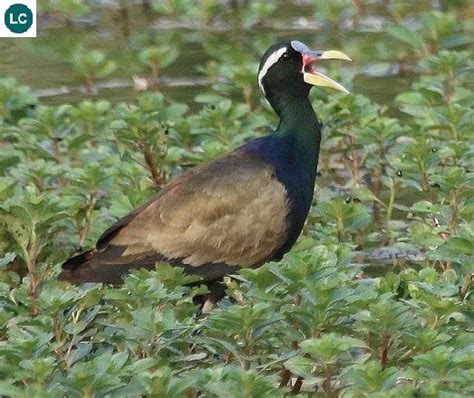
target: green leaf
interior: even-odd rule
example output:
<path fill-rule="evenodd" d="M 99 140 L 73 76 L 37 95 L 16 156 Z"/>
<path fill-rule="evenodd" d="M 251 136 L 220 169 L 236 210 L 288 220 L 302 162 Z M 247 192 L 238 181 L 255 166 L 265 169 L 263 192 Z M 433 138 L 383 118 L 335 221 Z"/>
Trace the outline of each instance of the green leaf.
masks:
<path fill-rule="evenodd" d="M 394 38 L 408 45 L 414 49 L 414 50 L 423 51 L 425 50 L 425 44 L 423 40 L 417 32 L 413 30 L 410 30 L 402 26 L 391 26 L 387 28 L 387 33 Z"/>

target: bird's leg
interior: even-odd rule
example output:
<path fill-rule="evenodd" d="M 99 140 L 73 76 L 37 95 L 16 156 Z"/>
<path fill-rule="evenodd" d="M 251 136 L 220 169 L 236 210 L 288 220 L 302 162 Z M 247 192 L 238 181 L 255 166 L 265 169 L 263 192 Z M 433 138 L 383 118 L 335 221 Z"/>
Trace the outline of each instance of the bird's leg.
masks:
<path fill-rule="evenodd" d="M 214 302 L 209 298 L 207 298 L 201 308 L 201 313 L 204 315 L 206 315 L 210 313 L 214 307 L 215 306 L 215 302 Z"/>
<path fill-rule="evenodd" d="M 225 291 L 226 287 L 219 281 L 213 281 L 207 283 L 207 288 L 208 286 L 209 293 L 201 296 L 195 297 L 194 301 L 196 305 L 200 305 L 200 309 L 198 312 L 198 317 L 208 315 L 214 307 L 217 302 L 222 299 L 225 295 Z"/>

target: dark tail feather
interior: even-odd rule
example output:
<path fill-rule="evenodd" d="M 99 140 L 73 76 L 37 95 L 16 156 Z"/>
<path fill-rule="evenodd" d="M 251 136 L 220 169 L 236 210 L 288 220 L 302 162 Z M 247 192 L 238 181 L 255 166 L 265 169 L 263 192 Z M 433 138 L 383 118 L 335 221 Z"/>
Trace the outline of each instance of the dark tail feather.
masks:
<path fill-rule="evenodd" d="M 104 252 L 98 251 L 94 249 L 82 253 L 68 259 L 63 265 L 63 271 L 59 274 L 58 278 L 76 284 L 87 282 L 94 282 L 118 285 L 123 283 L 123 278 L 134 269 L 144 268 L 150 270 L 154 269 L 157 262 L 166 262 L 174 266 L 178 266 L 184 268 L 185 272 L 189 274 L 193 274 L 201 277 L 203 281 L 208 282 L 219 280 L 224 276 L 235 273 L 239 268 L 222 263 L 212 263 L 206 264 L 196 267 L 184 264 L 178 259 L 170 260 L 158 253 L 149 253 L 147 255 L 119 257 L 124 250 L 122 247 L 117 252 L 112 246 L 108 251 Z"/>
<path fill-rule="evenodd" d="M 116 262 L 109 261 L 104 261 L 103 253 L 94 250 L 90 250 L 70 258 L 62 265 L 63 271 L 58 275 L 58 279 L 68 281 L 72 283 L 77 284 L 88 282 L 94 282 L 119 285 L 123 283 L 123 278 L 133 269 L 141 268 L 154 269 L 156 262 L 161 260 L 161 256 L 153 256 L 146 258 L 141 258 L 134 261 L 121 262 L 117 257 Z"/>
<path fill-rule="evenodd" d="M 79 254 L 72 257 L 67 260 L 62 264 L 62 268 L 65 270 L 72 270 L 80 266 L 89 261 L 93 258 L 95 249 L 92 249 Z"/>
<path fill-rule="evenodd" d="M 64 270 L 59 274 L 58 279 L 67 281 L 74 284 L 78 284 L 88 282 L 93 282 L 117 285 L 123 284 L 123 278 L 134 268 L 144 268 L 153 269 L 155 265 L 147 267 L 141 264 L 137 267 L 129 264 L 113 264 L 101 265 L 90 263 L 86 263 L 79 268 L 71 270 Z"/>

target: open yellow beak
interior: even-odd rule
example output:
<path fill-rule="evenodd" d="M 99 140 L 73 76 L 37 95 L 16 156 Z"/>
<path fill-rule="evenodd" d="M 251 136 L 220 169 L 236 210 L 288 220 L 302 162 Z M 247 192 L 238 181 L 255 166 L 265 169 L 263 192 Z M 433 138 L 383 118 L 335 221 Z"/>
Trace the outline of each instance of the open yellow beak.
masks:
<path fill-rule="evenodd" d="M 347 55 L 342 52 L 334 50 L 330 50 L 328 51 L 309 51 L 303 54 L 303 77 L 305 82 L 314 86 L 319 86 L 332 88 L 345 93 L 350 95 L 350 93 L 347 89 L 337 82 L 319 72 L 315 71 L 312 67 L 312 63 L 318 60 L 336 59 L 348 61 L 352 61 Z"/>

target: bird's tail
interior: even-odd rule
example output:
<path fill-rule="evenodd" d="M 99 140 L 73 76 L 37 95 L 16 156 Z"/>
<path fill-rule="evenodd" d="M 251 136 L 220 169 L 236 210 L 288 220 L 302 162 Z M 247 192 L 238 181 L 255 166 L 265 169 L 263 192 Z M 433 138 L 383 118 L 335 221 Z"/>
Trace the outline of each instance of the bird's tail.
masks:
<path fill-rule="evenodd" d="M 104 254 L 94 249 L 79 254 L 70 258 L 62 264 L 63 271 L 58 275 L 58 279 L 68 281 L 71 283 L 78 284 L 88 282 L 98 282 L 110 284 L 122 284 L 124 276 L 129 273 L 132 269 L 144 268 L 149 269 L 153 269 L 157 261 L 160 261 L 161 258 L 154 256 L 147 257 L 125 262 L 121 261 L 117 258 L 111 259 L 105 259 Z"/>
<path fill-rule="evenodd" d="M 95 250 L 93 249 L 79 254 L 72 257 L 65 261 L 62 265 L 63 271 L 58 275 L 58 279 L 68 281 L 72 283 L 93 282 L 93 280 L 88 280 L 90 279 L 88 273 L 91 268 L 91 263 L 94 258 L 94 254 Z"/>
<path fill-rule="evenodd" d="M 65 270 L 73 270 L 79 267 L 92 260 L 94 256 L 95 249 L 91 249 L 91 250 L 86 251 L 72 257 L 67 260 L 62 264 L 62 268 Z"/>

